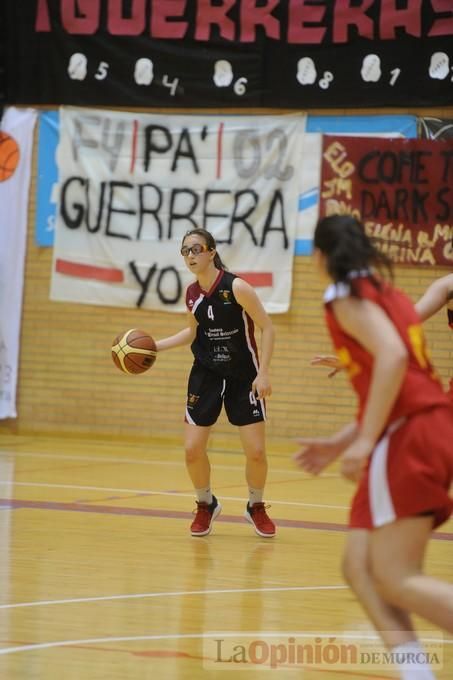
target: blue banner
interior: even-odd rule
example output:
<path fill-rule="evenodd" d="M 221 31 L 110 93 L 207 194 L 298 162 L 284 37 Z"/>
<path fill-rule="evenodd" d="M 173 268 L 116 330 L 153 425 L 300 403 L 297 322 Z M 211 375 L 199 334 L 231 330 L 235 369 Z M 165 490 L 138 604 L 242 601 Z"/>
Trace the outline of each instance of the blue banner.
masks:
<path fill-rule="evenodd" d="M 56 198 L 53 193 L 58 181 L 58 175 L 55 155 L 58 143 L 59 133 L 59 116 L 58 111 L 44 111 L 39 115 L 38 168 L 37 193 L 36 222 L 35 237 L 37 246 L 53 246 L 54 236 L 56 205 Z"/>

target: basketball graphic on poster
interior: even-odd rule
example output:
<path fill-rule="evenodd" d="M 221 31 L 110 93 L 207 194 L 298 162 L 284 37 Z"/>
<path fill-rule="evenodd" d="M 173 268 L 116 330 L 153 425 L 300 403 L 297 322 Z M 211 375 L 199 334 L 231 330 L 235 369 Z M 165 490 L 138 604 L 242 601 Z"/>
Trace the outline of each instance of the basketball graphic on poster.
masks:
<path fill-rule="evenodd" d="M 10 135 L 4 131 L 0 131 L 0 182 L 8 180 L 14 173 L 19 163 L 20 155 L 19 147 L 15 139 Z"/>

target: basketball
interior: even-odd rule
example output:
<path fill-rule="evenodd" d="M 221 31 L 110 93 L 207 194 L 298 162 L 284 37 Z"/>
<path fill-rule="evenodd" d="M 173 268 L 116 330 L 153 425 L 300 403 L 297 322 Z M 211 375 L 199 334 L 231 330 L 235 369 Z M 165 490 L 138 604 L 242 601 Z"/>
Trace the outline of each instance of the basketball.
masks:
<path fill-rule="evenodd" d="M 155 340 L 147 333 L 138 329 L 131 329 L 118 335 L 114 340 L 111 348 L 112 358 L 116 366 L 125 373 L 132 374 L 138 374 L 143 373 L 149 369 L 154 364 L 157 354 Z"/>
<path fill-rule="evenodd" d="M 5 181 L 11 177 L 16 169 L 19 162 L 20 154 L 18 145 L 15 139 L 10 135 L 4 132 L 0 131 L 0 182 Z"/>

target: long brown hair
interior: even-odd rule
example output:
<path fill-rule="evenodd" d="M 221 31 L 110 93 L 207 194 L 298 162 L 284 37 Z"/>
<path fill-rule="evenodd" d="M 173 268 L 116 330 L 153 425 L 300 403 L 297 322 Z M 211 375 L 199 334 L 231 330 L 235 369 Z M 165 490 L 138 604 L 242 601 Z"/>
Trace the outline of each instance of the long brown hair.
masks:
<path fill-rule="evenodd" d="M 357 295 L 355 283 L 350 277 L 350 273 L 356 271 L 369 271 L 369 277 L 375 287 L 379 288 L 381 284 L 378 277 L 373 274 L 373 269 L 377 270 L 381 275 L 385 272 L 391 280 L 393 276 L 391 260 L 377 249 L 365 232 L 364 225 L 351 215 L 330 215 L 319 220 L 315 230 L 314 239 L 314 246 L 322 252 L 326 257 L 328 273 L 335 283 L 342 282 L 350 284 L 352 295 Z"/>

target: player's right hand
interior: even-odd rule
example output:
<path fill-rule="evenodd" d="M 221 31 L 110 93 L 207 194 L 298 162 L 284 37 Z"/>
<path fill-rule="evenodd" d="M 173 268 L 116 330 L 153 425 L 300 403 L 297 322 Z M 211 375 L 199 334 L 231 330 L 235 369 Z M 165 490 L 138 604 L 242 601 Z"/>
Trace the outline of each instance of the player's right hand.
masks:
<path fill-rule="evenodd" d="M 317 475 L 321 472 L 340 455 L 341 451 L 340 447 L 330 439 L 324 438 L 315 439 L 305 438 L 300 438 L 296 440 L 301 447 L 297 453 L 292 457 L 296 464 L 309 474 Z"/>
<path fill-rule="evenodd" d="M 316 355 L 310 361 L 311 365 L 316 365 L 325 366 L 332 369 L 328 374 L 329 379 L 330 378 L 336 375 L 340 371 L 344 369 L 344 367 L 341 363 L 337 356 L 333 355 Z"/>

